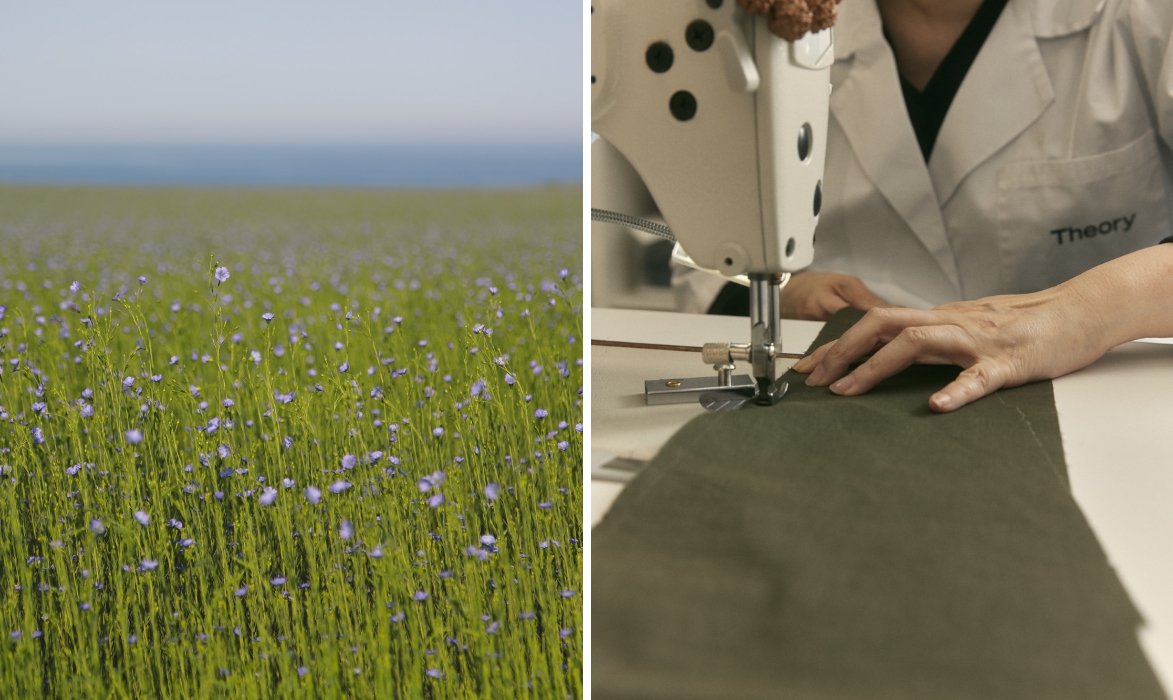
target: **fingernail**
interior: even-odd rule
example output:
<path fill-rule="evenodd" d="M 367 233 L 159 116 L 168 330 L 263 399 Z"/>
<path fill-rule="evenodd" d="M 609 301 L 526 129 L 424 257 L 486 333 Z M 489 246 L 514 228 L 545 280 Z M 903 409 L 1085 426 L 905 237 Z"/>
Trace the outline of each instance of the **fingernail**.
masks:
<path fill-rule="evenodd" d="M 817 386 L 820 381 L 826 373 L 824 367 L 820 364 L 808 377 L 805 383 L 809 386 Z"/>
<path fill-rule="evenodd" d="M 854 377 L 849 374 L 831 385 L 830 388 L 833 393 L 842 394 L 851 388 L 855 383 Z"/>
<path fill-rule="evenodd" d="M 952 398 L 948 395 L 944 394 L 938 394 L 933 397 L 934 406 L 939 409 L 948 409 L 952 402 Z"/>

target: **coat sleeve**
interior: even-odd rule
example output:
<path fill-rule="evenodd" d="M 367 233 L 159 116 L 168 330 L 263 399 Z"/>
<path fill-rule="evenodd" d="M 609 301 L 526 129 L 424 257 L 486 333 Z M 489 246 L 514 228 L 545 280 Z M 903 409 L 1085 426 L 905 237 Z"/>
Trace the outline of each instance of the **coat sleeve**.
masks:
<path fill-rule="evenodd" d="M 1168 0 L 1131 0 L 1125 21 L 1134 46 L 1142 80 L 1149 93 L 1158 132 L 1165 146 L 1173 150 L 1173 43 L 1170 39 L 1173 32 L 1173 3 Z"/>

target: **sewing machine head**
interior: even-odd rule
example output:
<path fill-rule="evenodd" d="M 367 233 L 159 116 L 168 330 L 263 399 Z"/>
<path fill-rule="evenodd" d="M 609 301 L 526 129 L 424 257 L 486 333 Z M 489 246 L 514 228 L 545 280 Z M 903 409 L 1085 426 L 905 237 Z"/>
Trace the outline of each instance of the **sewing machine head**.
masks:
<path fill-rule="evenodd" d="M 732 0 L 592 0 L 592 129 L 613 148 L 592 148 L 593 181 L 611 180 L 605 188 L 594 187 L 592 209 L 622 211 L 623 197 L 613 193 L 646 188 L 665 223 L 694 265 L 732 278 L 743 275 L 749 278 L 751 297 L 751 344 L 728 346 L 724 366 L 739 358 L 752 362 L 759 403 L 774 403 L 784 390 L 774 385 L 773 355 L 781 351 L 778 335 L 777 293 L 783 274 L 805 269 L 813 260 L 814 233 L 820 208 L 830 85 L 829 67 L 833 60 L 832 29 L 808 33 L 792 43 L 772 34 L 765 18 L 749 16 Z M 717 358 L 720 351 L 710 347 L 705 360 Z"/>

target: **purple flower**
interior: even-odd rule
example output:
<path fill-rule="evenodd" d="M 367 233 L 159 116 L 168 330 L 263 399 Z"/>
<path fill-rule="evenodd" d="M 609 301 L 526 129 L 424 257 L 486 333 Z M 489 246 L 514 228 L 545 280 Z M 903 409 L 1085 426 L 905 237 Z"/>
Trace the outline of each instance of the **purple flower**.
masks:
<path fill-rule="evenodd" d="M 504 379 L 507 384 L 511 386 L 515 384 L 516 379 L 512 373 L 506 373 Z"/>
<path fill-rule="evenodd" d="M 39 415 L 43 414 L 47 408 L 47 404 L 44 402 L 34 402 L 31 407 L 34 412 Z"/>
<path fill-rule="evenodd" d="M 279 586 L 284 584 L 286 582 L 286 578 L 282 576 L 278 576 L 271 579 L 270 583 L 275 586 Z"/>
<path fill-rule="evenodd" d="M 418 590 L 413 594 L 413 598 L 417 601 L 421 601 L 421 602 L 425 600 L 429 597 L 428 593 L 422 590 Z"/>
<path fill-rule="evenodd" d="M 352 487 L 350 482 L 343 480 L 339 480 L 330 485 L 329 489 L 331 493 L 338 494 Z"/>
<path fill-rule="evenodd" d="M 294 487 L 296 483 L 293 479 L 289 478 L 282 478 L 282 484 L 286 489 Z"/>
<path fill-rule="evenodd" d="M 268 506 L 273 504 L 277 497 L 278 493 L 276 489 L 271 487 L 265 487 L 262 491 L 262 493 L 259 498 L 260 504 L 263 506 Z"/>
<path fill-rule="evenodd" d="M 548 417 L 548 411 L 541 408 L 539 408 L 534 411 L 535 418 L 542 419 Z"/>
<path fill-rule="evenodd" d="M 145 285 L 148 279 L 145 275 L 141 275 L 137 278 L 140 283 L 140 284 Z"/>
<path fill-rule="evenodd" d="M 480 395 L 486 386 L 486 381 L 482 378 L 473 383 L 470 389 L 470 396 L 476 397 Z"/>
<path fill-rule="evenodd" d="M 422 477 L 417 484 L 421 492 L 426 492 L 435 487 L 438 488 L 444 481 L 446 477 L 445 473 L 441 471 L 437 471 L 429 475 Z"/>
<path fill-rule="evenodd" d="M 580 423 L 576 423 L 574 427 L 576 432 L 581 433 L 583 432 L 583 425 L 580 421 Z"/>
<path fill-rule="evenodd" d="M 518 619 L 527 620 L 534 619 L 535 615 L 533 612 L 524 612 L 517 615 Z"/>
<path fill-rule="evenodd" d="M 83 417 L 87 418 L 92 416 L 94 412 L 93 405 L 86 404 L 82 406 L 80 413 Z"/>
<path fill-rule="evenodd" d="M 353 469 L 358 461 L 355 456 L 351 454 L 345 454 L 341 460 L 341 465 L 343 469 Z"/>
<path fill-rule="evenodd" d="M 543 501 L 538 504 L 540 508 L 545 509 L 549 509 L 553 506 L 552 502 L 548 501 Z"/>
<path fill-rule="evenodd" d="M 561 597 L 566 598 L 570 598 L 576 595 L 576 591 L 568 589 L 565 589 L 560 592 Z"/>
<path fill-rule="evenodd" d="M 39 427 L 32 427 L 31 430 L 32 438 L 35 444 L 43 444 L 45 441 L 44 435 L 42 429 Z"/>
<path fill-rule="evenodd" d="M 566 451 L 569 446 L 569 442 L 565 441 L 561 441 L 556 444 L 560 451 Z"/>
<path fill-rule="evenodd" d="M 397 612 L 390 616 L 390 620 L 393 624 L 401 621 L 405 619 L 405 613 L 401 612 Z"/>
<path fill-rule="evenodd" d="M 274 314 L 270 312 L 265 312 L 267 313 L 262 314 L 262 319 L 267 323 L 271 322 L 274 318 Z"/>
<path fill-rule="evenodd" d="M 499 622 L 494 621 L 487 626 L 485 630 L 487 634 L 496 634 L 499 630 L 500 626 Z"/>
<path fill-rule="evenodd" d="M 217 281 L 221 283 L 226 282 L 230 277 L 230 271 L 225 267 L 221 266 L 215 268 L 214 272 L 214 276 Z"/>
<path fill-rule="evenodd" d="M 297 670 L 299 677 L 303 677 L 307 675 L 308 671 L 307 667 L 303 666 L 299 666 Z"/>
<path fill-rule="evenodd" d="M 191 538 L 183 538 L 179 543 L 181 547 L 187 548 L 195 545 L 195 540 Z"/>
<path fill-rule="evenodd" d="M 218 456 L 222 459 L 226 459 L 231 456 L 231 450 L 226 444 L 222 444 L 218 446 L 217 451 Z"/>
<path fill-rule="evenodd" d="M 345 362 L 340 365 L 338 370 L 340 373 L 344 373 L 348 372 L 350 366 L 348 362 Z"/>
<path fill-rule="evenodd" d="M 445 431 L 443 427 L 435 427 L 432 432 L 433 436 L 440 437 L 444 435 Z"/>
<path fill-rule="evenodd" d="M 383 549 L 381 544 L 376 546 L 368 552 L 369 557 L 377 559 L 383 557 L 384 553 Z"/>
<path fill-rule="evenodd" d="M 290 449 L 293 445 L 294 441 L 292 437 L 286 436 L 283 440 L 283 445 L 285 449 Z"/>
<path fill-rule="evenodd" d="M 135 378 L 132 376 L 128 376 L 123 379 L 122 385 L 128 388 L 133 386 L 135 383 Z"/>
<path fill-rule="evenodd" d="M 140 523 L 140 525 L 147 526 L 150 522 L 150 516 L 145 512 L 137 509 L 134 513 L 134 517 L 136 521 Z"/>
<path fill-rule="evenodd" d="M 320 502 L 322 494 L 321 490 L 313 486 L 307 486 L 304 492 L 305 498 L 312 504 L 316 505 Z"/>
<path fill-rule="evenodd" d="M 338 534 L 344 540 L 349 540 L 354 534 L 353 526 L 349 521 L 345 520 L 341 522 Z"/>
<path fill-rule="evenodd" d="M 125 434 L 126 440 L 130 443 L 136 445 L 142 442 L 143 438 L 143 434 L 138 428 L 129 430 Z"/>
<path fill-rule="evenodd" d="M 439 679 L 444 678 L 444 674 L 438 669 L 434 668 L 430 668 L 425 671 L 425 675 L 432 678 Z"/>
<path fill-rule="evenodd" d="M 79 281 L 75 281 L 70 284 L 69 289 L 71 293 L 76 294 L 80 289 L 81 286 Z"/>
<path fill-rule="evenodd" d="M 234 400 L 230 398 L 226 398 L 222 400 L 222 405 L 227 408 L 232 408 L 235 404 Z"/>
<path fill-rule="evenodd" d="M 498 499 L 499 495 L 499 486 L 495 483 L 491 483 L 485 487 L 483 493 L 484 491 L 485 496 L 494 501 Z"/>
<path fill-rule="evenodd" d="M 560 628 L 559 633 L 560 637 L 564 639 L 572 634 L 572 630 L 567 628 Z"/>
<path fill-rule="evenodd" d="M 485 545 L 494 545 L 497 541 L 494 535 L 489 534 L 485 534 L 480 537 L 480 542 Z"/>
<path fill-rule="evenodd" d="M 242 597 L 247 594 L 249 589 L 247 585 L 243 585 L 235 590 L 233 594 L 237 597 Z"/>
<path fill-rule="evenodd" d="M 158 566 L 158 562 L 156 560 L 148 559 L 142 559 L 140 563 L 142 570 L 147 571 L 151 571 L 156 570 Z"/>
<path fill-rule="evenodd" d="M 100 535 L 105 533 L 106 529 L 104 525 L 100 519 L 95 518 L 90 521 L 89 527 L 91 531 L 96 534 Z"/>
<path fill-rule="evenodd" d="M 437 493 L 428 499 L 428 505 L 433 508 L 440 506 L 444 502 L 445 498 L 442 493 Z"/>

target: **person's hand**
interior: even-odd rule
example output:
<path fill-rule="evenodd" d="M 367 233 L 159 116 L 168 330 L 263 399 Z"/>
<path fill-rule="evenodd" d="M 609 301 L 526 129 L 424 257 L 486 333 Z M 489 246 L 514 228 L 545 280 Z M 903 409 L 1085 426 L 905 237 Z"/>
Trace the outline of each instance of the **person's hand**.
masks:
<path fill-rule="evenodd" d="M 849 306 L 865 311 L 887 305 L 883 300 L 873 294 L 860 279 L 844 274 L 810 271 L 794 274 L 780 292 L 779 307 L 781 318 L 824 321 L 840 310 Z"/>
<path fill-rule="evenodd" d="M 873 308 L 838 340 L 821 347 L 793 367 L 797 372 L 808 373 L 807 385 L 829 386 L 834 393 L 851 396 L 860 394 L 912 364 L 953 364 L 964 368 L 957 379 L 930 397 L 929 406 L 937 412 L 949 412 L 1003 387 L 1011 387 L 1038 380 L 1055 378 L 1089 365 L 1114 346 L 1143 337 L 1173 337 L 1173 244 L 1161 244 L 1106 262 L 1056 287 L 1030 294 L 991 297 L 975 301 L 945 304 L 929 311 L 895 308 Z M 874 355 L 852 371 L 849 366 L 874 351 Z"/>

